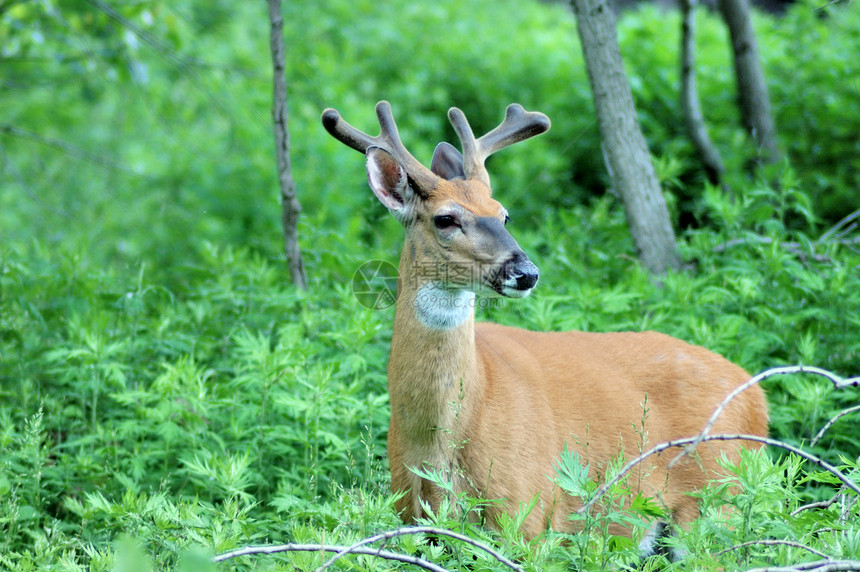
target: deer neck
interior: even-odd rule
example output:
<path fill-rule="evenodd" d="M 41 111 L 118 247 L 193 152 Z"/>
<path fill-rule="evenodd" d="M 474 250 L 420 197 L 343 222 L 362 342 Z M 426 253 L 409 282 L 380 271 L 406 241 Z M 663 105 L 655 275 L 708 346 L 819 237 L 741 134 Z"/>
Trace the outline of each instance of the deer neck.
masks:
<path fill-rule="evenodd" d="M 475 347 L 474 310 L 474 293 L 447 289 L 435 281 L 421 276 L 426 273 L 426 266 L 416 259 L 416 246 L 407 240 L 400 262 L 397 301 L 388 374 L 392 415 L 404 437 L 424 449 L 435 444 L 442 447 L 448 440 L 462 438 L 462 429 L 468 422 L 468 409 L 462 406 L 473 395 L 479 367 Z"/>

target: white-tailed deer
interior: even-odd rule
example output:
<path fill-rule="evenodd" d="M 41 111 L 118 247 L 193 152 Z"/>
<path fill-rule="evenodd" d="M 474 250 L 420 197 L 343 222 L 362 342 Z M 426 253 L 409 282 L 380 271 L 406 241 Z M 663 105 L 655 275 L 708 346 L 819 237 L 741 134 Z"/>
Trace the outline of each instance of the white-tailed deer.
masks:
<path fill-rule="evenodd" d="M 548 528 L 571 530 L 577 526 L 566 517 L 581 505 L 579 499 L 564 494 L 554 482 L 554 465 L 564 447 L 577 451 L 598 473 L 622 453 L 629 459 L 660 442 L 697 435 L 725 396 L 751 377 L 741 368 L 707 350 L 659 333 L 540 333 L 489 323 L 474 323 L 475 291 L 519 299 L 529 294 L 538 281 L 538 270 L 506 229 L 507 210 L 491 196 L 490 182 L 484 163 L 490 153 L 548 130 L 548 117 L 512 104 L 502 124 L 477 140 L 461 110 L 452 107 L 448 116 L 462 144 L 463 154 L 447 143 L 438 144 L 429 170 L 414 158 L 402 144 L 388 102 L 376 105 L 381 134 L 374 138 L 347 124 L 333 108 L 322 113 L 323 124 L 335 138 L 366 155 L 369 185 L 378 199 L 403 224 L 406 234 L 400 262 L 396 310 L 388 372 L 391 412 L 388 449 L 393 490 L 405 493 L 396 506 L 407 523 L 424 514 L 423 502 L 435 510 L 444 494 L 410 469 L 431 468 L 448 476 L 457 490 L 500 501 L 485 510 L 491 526 L 501 510 L 512 514 L 537 496 L 538 502 L 520 529 L 531 538 Z M 699 444 L 695 458 L 689 457 L 668 470 L 671 451 L 646 464 L 638 486 L 646 494 L 660 500 L 676 522 L 686 523 L 698 516 L 697 500 L 688 493 L 699 488 L 717 471 L 719 455 L 738 460 L 738 441 Z M 757 385 L 730 402 L 712 431 L 720 433 L 766 435 L 768 406 Z"/>

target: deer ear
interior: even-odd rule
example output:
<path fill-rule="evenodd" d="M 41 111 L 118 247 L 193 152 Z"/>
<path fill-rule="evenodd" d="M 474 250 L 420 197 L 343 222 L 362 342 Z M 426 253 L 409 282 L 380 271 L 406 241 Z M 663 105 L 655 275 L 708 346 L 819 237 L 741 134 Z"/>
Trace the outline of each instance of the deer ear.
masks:
<path fill-rule="evenodd" d="M 368 183 L 375 195 L 383 205 L 387 207 L 396 217 L 400 218 L 411 196 L 411 191 L 409 187 L 407 173 L 396 159 L 388 152 L 378 147 L 370 147 L 367 151 L 367 165 Z"/>
<path fill-rule="evenodd" d="M 441 142 L 435 148 L 431 164 L 431 171 L 446 180 L 465 179 L 466 177 L 463 164 L 463 155 L 454 147 L 446 142 Z"/>

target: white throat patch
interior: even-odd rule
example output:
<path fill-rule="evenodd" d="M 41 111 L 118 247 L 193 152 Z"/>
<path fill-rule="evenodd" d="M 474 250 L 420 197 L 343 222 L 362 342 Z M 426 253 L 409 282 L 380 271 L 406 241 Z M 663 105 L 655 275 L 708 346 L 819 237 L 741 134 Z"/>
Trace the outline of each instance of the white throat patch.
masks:
<path fill-rule="evenodd" d="M 471 314 L 475 306 L 475 294 L 469 291 L 448 289 L 431 282 L 423 285 L 419 288 L 415 301 L 416 316 L 421 323 L 431 329 L 446 330 L 454 328 L 462 324 Z"/>

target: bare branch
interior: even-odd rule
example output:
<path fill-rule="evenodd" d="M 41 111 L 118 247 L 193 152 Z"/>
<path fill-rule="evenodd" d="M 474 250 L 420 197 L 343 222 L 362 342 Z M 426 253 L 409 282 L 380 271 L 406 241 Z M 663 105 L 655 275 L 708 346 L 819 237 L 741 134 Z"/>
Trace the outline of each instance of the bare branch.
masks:
<path fill-rule="evenodd" d="M 860 561 L 854 560 L 835 560 L 827 559 L 818 561 L 802 563 L 784 567 L 766 567 L 749 569 L 745 572 L 802 572 L 806 571 L 827 572 L 860 571 Z"/>
<path fill-rule="evenodd" d="M 856 225 L 849 224 L 860 217 L 860 209 L 858 209 L 848 215 L 835 224 L 832 228 L 827 231 L 819 238 L 819 242 L 825 242 L 833 235 L 837 233 L 843 234 L 845 231 L 840 233 L 840 229 L 848 225 L 847 231 L 856 227 Z"/>
<path fill-rule="evenodd" d="M 212 558 L 212 562 L 220 562 L 240 556 L 259 554 L 272 554 L 284 552 L 339 552 L 350 547 L 315 544 L 295 544 L 291 543 L 282 545 L 256 546 L 251 546 L 218 555 Z M 378 549 L 361 547 L 350 551 L 351 553 L 377 557 L 383 559 L 408 563 L 433 572 L 449 572 L 447 569 L 417 557 L 395 553 Z"/>
<path fill-rule="evenodd" d="M 815 436 L 811 441 L 810 446 L 814 446 L 833 425 L 841 418 L 846 415 L 860 411 L 860 405 L 855 405 L 857 406 L 850 407 L 844 410 L 829 420 Z"/>
<path fill-rule="evenodd" d="M 90 4 L 107 16 L 111 21 L 128 30 L 152 49 L 174 63 L 180 68 L 193 67 L 204 69 L 211 69 L 234 73 L 239 73 L 249 77 L 261 77 L 259 73 L 251 69 L 223 65 L 198 59 L 175 51 L 168 43 L 141 28 L 115 10 L 112 5 L 102 0 L 87 0 Z"/>
<path fill-rule="evenodd" d="M 409 534 L 428 534 L 447 537 L 467 543 L 485 552 L 495 558 L 504 565 L 517 572 L 523 572 L 523 568 L 494 550 L 470 537 L 444 529 L 432 527 L 405 527 L 385 532 L 366 538 L 336 554 L 315 571 L 321 572 L 331 566 L 341 557 L 365 545 Z"/>
<path fill-rule="evenodd" d="M 43 136 L 37 133 L 15 127 L 11 125 L 0 125 L 0 133 L 7 133 L 11 135 L 34 141 L 42 145 L 56 149 L 63 152 L 72 157 L 85 160 L 91 163 L 127 174 L 144 177 L 145 175 L 115 161 L 98 156 L 59 140 Z"/>
<path fill-rule="evenodd" d="M 716 409 L 699 435 L 700 441 L 694 441 L 674 459 L 669 464 L 669 468 L 673 467 L 682 457 L 694 449 L 701 441 L 705 440 L 718 418 L 733 399 L 749 388 L 772 376 L 779 375 L 802 373 L 810 373 L 822 376 L 830 380 L 836 389 L 860 386 L 860 377 L 844 378 L 826 370 L 812 366 L 798 365 L 772 368 L 758 374 L 731 392 Z"/>
<path fill-rule="evenodd" d="M 523 568 L 496 551 L 470 537 L 444 529 L 433 527 L 403 527 L 366 538 L 350 546 L 341 546 L 314 544 L 298 544 L 292 543 L 280 545 L 258 546 L 249 546 L 212 557 L 212 562 L 219 562 L 241 556 L 257 554 L 271 554 L 283 552 L 335 552 L 334 556 L 315 570 L 321 572 L 333 565 L 340 558 L 348 554 L 355 554 L 379 557 L 384 559 L 409 563 L 434 572 L 447 572 L 446 569 L 418 557 L 405 555 L 379 549 L 368 548 L 366 545 L 410 534 L 426 534 L 447 537 L 467 543 L 485 552 L 515 572 L 524 572 Z"/>
<path fill-rule="evenodd" d="M 297 196 L 295 181 L 292 175 L 290 152 L 290 137 L 288 125 L 286 70 L 283 35 L 283 20 L 280 0 L 268 0 L 270 24 L 270 46 L 273 69 L 273 129 L 276 146 L 276 153 L 282 212 L 282 231 L 287 265 L 293 284 L 301 290 L 307 290 L 307 279 L 298 236 L 298 223 L 302 208 Z"/>
<path fill-rule="evenodd" d="M 826 554 L 800 543 L 786 540 L 772 539 L 760 539 L 739 544 L 716 552 L 711 555 L 718 556 L 728 552 L 748 547 L 759 545 L 771 546 L 776 545 L 783 545 L 806 550 L 816 555 L 829 560 L 829 558 Z"/>
<path fill-rule="evenodd" d="M 681 0 L 682 18 L 681 63 L 681 102 L 688 134 L 696 150 L 711 183 L 717 185 L 721 183 L 723 173 L 725 169 L 718 150 L 713 144 L 708 134 L 698 95 L 696 84 L 695 53 L 695 7 L 698 0 Z"/>
<path fill-rule="evenodd" d="M 824 509 L 828 508 L 841 498 L 843 494 L 844 488 L 830 499 L 826 501 L 819 501 L 803 505 L 790 513 L 792 517 L 796 516 L 802 512 L 807 510 L 818 509 Z"/>
<path fill-rule="evenodd" d="M 840 517 L 840 521 L 847 521 L 848 516 L 853 507 L 860 499 L 860 497 L 854 497 L 851 501 L 847 503 L 847 504 L 843 502 L 843 505 Z M 843 496 L 843 500 L 844 502 L 844 494 Z"/>
<path fill-rule="evenodd" d="M 854 246 L 860 245 L 860 236 L 845 238 L 845 236 L 857 228 L 857 223 L 848 224 L 841 232 L 839 223 L 826 232 L 817 240 L 811 243 L 813 247 L 832 245 L 840 245 L 852 250 L 856 250 Z M 736 246 L 752 244 L 770 245 L 775 242 L 773 238 L 753 234 L 740 238 L 732 239 L 713 247 L 712 252 L 718 254 L 726 251 Z M 823 254 L 809 253 L 802 243 L 789 241 L 778 243 L 779 247 L 802 259 L 810 258 L 818 262 L 829 263 L 833 262 L 832 258 Z M 843 219 L 847 224 L 855 213 Z"/>
<path fill-rule="evenodd" d="M 716 440 L 743 440 L 763 443 L 767 445 L 784 449 L 797 455 L 823 468 L 838 478 L 848 488 L 860 495 L 860 487 L 832 465 L 816 456 L 781 441 L 755 435 L 737 434 L 729 435 L 725 434 L 711 435 L 701 434 L 695 437 L 679 439 L 662 443 L 636 457 L 621 468 L 617 475 L 600 487 L 592 498 L 576 511 L 579 515 L 584 513 L 598 501 L 610 488 L 616 484 L 634 467 L 649 457 L 668 449 L 683 447 L 686 451 L 702 442 Z M 677 457 L 673 462 L 678 461 Z"/>

